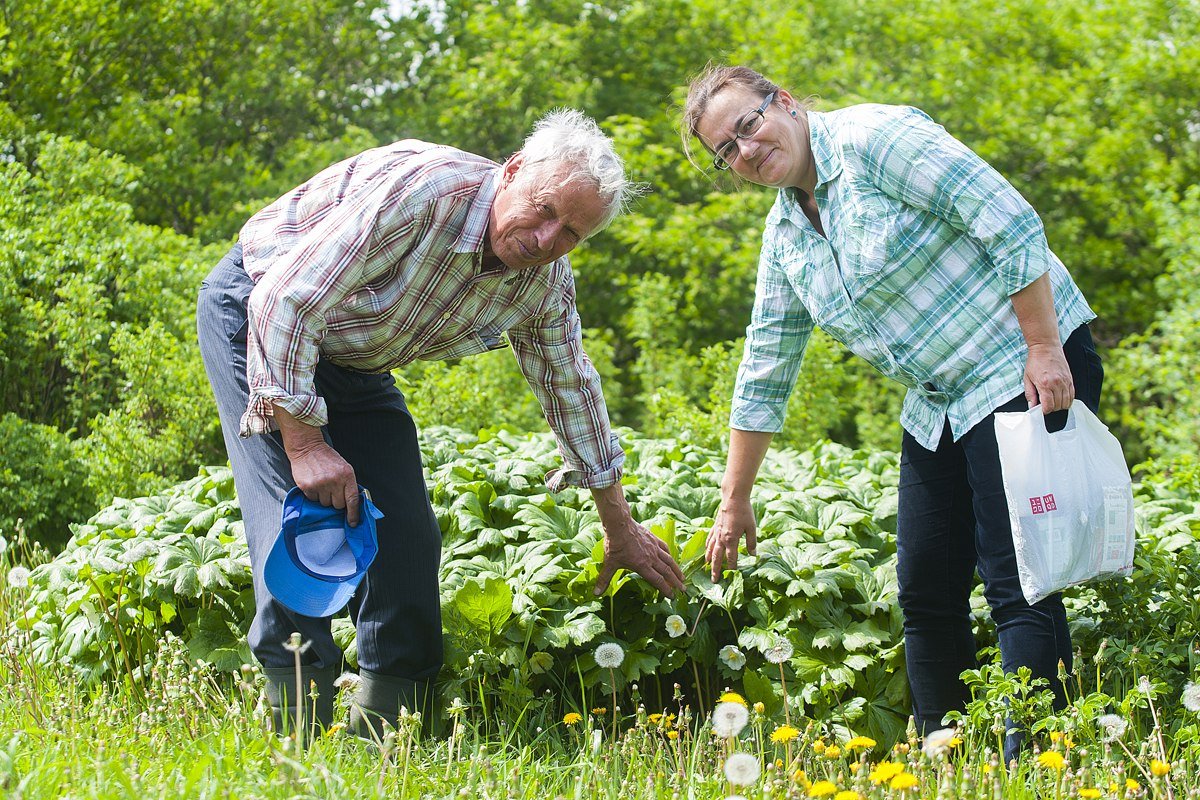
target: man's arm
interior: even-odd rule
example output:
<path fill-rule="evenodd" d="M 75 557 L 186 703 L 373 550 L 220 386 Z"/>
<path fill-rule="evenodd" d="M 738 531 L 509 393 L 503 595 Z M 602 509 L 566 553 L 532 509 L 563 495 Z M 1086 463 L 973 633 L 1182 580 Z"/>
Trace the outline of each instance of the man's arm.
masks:
<path fill-rule="evenodd" d="M 683 586 L 683 572 L 670 554 L 667 544 L 633 519 L 620 482 L 608 487 L 591 489 L 605 533 L 605 558 L 599 573 L 594 591 L 597 596 L 606 591 L 613 576 L 618 569 L 628 569 L 637 573 L 659 590 L 670 597 Z"/>
<path fill-rule="evenodd" d="M 308 499 L 341 509 L 345 507 L 349 524 L 353 527 L 358 526 L 361 504 L 356 477 L 352 466 L 325 441 L 321 429 L 297 420 L 284 409 L 274 406 L 273 416 L 280 430 L 295 482 Z"/>

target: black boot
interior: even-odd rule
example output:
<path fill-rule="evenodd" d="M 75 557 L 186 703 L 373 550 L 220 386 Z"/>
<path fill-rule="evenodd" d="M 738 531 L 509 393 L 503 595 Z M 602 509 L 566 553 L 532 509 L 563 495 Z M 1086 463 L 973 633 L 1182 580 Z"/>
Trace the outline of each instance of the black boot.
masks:
<path fill-rule="evenodd" d="M 301 701 L 298 705 L 294 697 L 297 690 L 297 676 L 295 668 L 265 668 L 267 698 L 272 710 L 273 730 L 282 735 L 292 734 L 297 729 L 297 708 L 300 707 L 300 715 L 307 725 L 305 732 L 305 741 L 311 741 L 313 737 L 332 725 L 334 718 L 334 681 L 338 674 L 337 667 L 302 666 L 300 672 Z M 311 696 L 315 686 L 316 699 Z"/>
<path fill-rule="evenodd" d="M 382 675 L 360 668 L 360 684 L 350 712 L 349 730 L 357 736 L 377 743 L 381 741 L 387 729 L 397 730 L 399 711 L 402 706 L 410 713 L 421 713 L 421 733 L 428 733 L 432 718 L 434 687 L 433 681 L 415 681 L 404 678 Z"/>

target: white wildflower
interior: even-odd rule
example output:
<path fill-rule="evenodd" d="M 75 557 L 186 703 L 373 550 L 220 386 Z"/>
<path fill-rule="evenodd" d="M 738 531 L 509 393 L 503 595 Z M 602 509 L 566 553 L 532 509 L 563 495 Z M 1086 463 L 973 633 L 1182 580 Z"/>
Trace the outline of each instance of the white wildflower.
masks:
<path fill-rule="evenodd" d="M 719 652 L 720 659 L 732 670 L 741 670 L 744 666 L 746 662 L 746 658 L 739 648 L 734 645 L 725 645 Z"/>
<path fill-rule="evenodd" d="M 781 637 L 774 645 L 763 650 L 764 657 L 769 663 L 776 664 L 781 664 L 790 660 L 794 652 L 794 648 L 790 641 Z"/>
<path fill-rule="evenodd" d="M 24 588 L 29 584 L 30 570 L 21 566 L 14 566 L 7 572 L 7 582 L 10 587 L 17 588 Z"/>
<path fill-rule="evenodd" d="M 743 704 L 731 702 L 722 702 L 717 705 L 712 716 L 712 726 L 717 735 L 723 738 L 732 738 L 737 736 L 749 721 L 749 711 Z"/>
<path fill-rule="evenodd" d="M 8 549 L 8 543 L 4 536 L 0 536 L 0 555 L 3 555 Z"/>
<path fill-rule="evenodd" d="M 595 651 L 595 661 L 598 666 L 605 669 L 616 669 L 622 664 L 625 654 L 623 649 L 620 645 L 613 642 L 607 642 L 599 645 Z"/>
<path fill-rule="evenodd" d="M 1185 686 L 1182 693 L 1182 702 L 1186 709 L 1193 712 L 1200 712 L 1200 685 L 1189 681 Z"/>
<path fill-rule="evenodd" d="M 553 656 L 545 652 L 539 651 L 532 654 L 529 658 L 530 671 L 536 674 L 541 674 L 550 670 L 554 663 Z"/>
<path fill-rule="evenodd" d="M 1138 683 L 1138 688 L 1144 695 L 1150 696 L 1152 691 L 1151 682 L 1147 676 L 1140 676 Z"/>
<path fill-rule="evenodd" d="M 680 615 L 673 614 L 668 617 L 665 622 L 666 631 L 671 638 L 676 638 L 686 633 L 687 629 L 686 623 Z"/>
<path fill-rule="evenodd" d="M 944 728 L 928 733 L 925 737 L 921 748 L 927 757 L 934 758 L 944 753 L 948 750 L 950 743 L 956 736 L 956 732 L 954 728 Z"/>
<path fill-rule="evenodd" d="M 359 674 L 351 672 L 345 672 L 335 679 L 333 686 L 338 689 L 342 689 L 357 690 L 364 680 Z"/>
<path fill-rule="evenodd" d="M 1097 723 L 1100 728 L 1102 733 L 1102 737 L 1105 742 L 1111 742 L 1121 738 L 1127 730 L 1129 724 L 1127 720 L 1116 714 L 1106 714 L 1101 716 L 1097 719 Z"/>
<path fill-rule="evenodd" d="M 724 770 L 727 780 L 731 783 L 738 786 L 749 786 L 757 781 L 761 773 L 761 766 L 759 760 L 753 755 L 746 753 L 734 753 L 727 758 L 724 766 Z"/>

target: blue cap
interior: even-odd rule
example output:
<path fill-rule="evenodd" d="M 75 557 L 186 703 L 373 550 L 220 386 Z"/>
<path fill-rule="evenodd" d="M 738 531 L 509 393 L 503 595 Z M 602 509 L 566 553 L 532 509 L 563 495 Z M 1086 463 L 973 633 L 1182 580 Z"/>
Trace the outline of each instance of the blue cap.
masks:
<path fill-rule="evenodd" d="M 348 603 L 378 552 L 376 520 L 384 516 L 372 502 L 363 487 L 359 486 L 362 501 L 361 518 L 358 527 L 349 527 L 344 510 L 326 506 L 306 498 L 298 487 L 291 489 L 284 501 L 281 528 L 267 560 L 264 572 L 266 586 L 275 599 L 294 612 L 308 617 L 329 617 Z"/>

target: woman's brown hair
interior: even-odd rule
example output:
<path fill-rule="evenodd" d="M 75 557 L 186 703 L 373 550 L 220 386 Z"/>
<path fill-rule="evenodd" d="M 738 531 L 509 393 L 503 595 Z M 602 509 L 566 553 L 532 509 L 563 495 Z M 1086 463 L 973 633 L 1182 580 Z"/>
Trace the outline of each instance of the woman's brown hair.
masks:
<path fill-rule="evenodd" d="M 697 127 L 713 97 L 730 86 L 740 86 L 764 97 L 768 94 L 779 91 L 781 87 L 750 67 L 710 64 L 690 82 L 680 124 L 680 134 L 684 152 L 690 163 L 700 169 L 706 169 L 696 160 L 691 144 L 698 136 Z"/>

